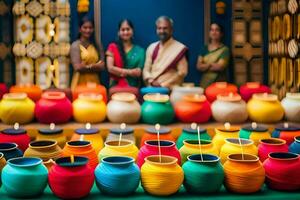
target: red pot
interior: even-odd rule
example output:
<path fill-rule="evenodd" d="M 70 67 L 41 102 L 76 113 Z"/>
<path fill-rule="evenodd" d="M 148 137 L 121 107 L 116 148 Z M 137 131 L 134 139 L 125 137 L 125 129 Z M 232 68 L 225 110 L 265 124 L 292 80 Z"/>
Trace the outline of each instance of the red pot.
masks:
<path fill-rule="evenodd" d="M 144 159 L 149 156 L 152 155 L 157 155 L 159 154 L 158 141 L 156 140 L 149 140 L 145 142 L 145 144 L 140 150 L 138 154 L 137 163 L 137 165 L 141 168 L 145 161 Z M 177 163 L 180 165 L 181 163 L 181 157 L 179 152 L 177 148 L 176 147 L 175 142 L 170 141 L 166 140 L 161 140 L 160 143 L 161 151 L 161 155 L 173 156 L 174 157 L 178 159 Z"/>
<path fill-rule="evenodd" d="M 271 89 L 268 86 L 260 84 L 259 82 L 249 82 L 241 86 L 240 87 L 240 94 L 243 100 L 247 102 L 247 101 L 251 99 L 252 95 L 256 93 L 271 93 Z"/>
<path fill-rule="evenodd" d="M 238 89 L 236 85 L 230 84 L 226 82 L 216 82 L 207 87 L 205 91 L 205 94 L 209 102 L 212 102 L 216 100 L 217 96 L 217 95 L 222 94 L 226 95 L 231 93 L 236 94 L 234 93 L 238 93 Z"/>
<path fill-rule="evenodd" d="M 266 173 L 266 183 L 269 188 L 277 190 L 295 191 L 300 189 L 300 161 L 299 156 L 298 154 L 290 153 L 285 153 L 278 152 L 274 153 L 269 153 L 269 158 L 263 163 Z"/>
<path fill-rule="evenodd" d="M 87 165 L 88 159 L 85 157 L 74 156 L 74 163 L 71 162 L 70 157 L 63 157 L 56 160 L 56 164 L 53 165 L 49 171 L 48 180 L 50 188 L 55 195 L 60 198 L 65 199 L 78 199 L 87 196 L 90 192 L 94 183 L 94 173 L 92 169 Z"/>
<path fill-rule="evenodd" d="M 210 103 L 209 103 L 204 95 L 201 95 L 194 94 L 190 95 L 185 95 L 182 100 L 176 103 L 174 108 L 176 116 L 181 122 L 188 123 L 193 123 L 191 122 L 199 123 L 203 123 L 207 122 L 210 118 L 212 114 L 211 107 Z"/>
<path fill-rule="evenodd" d="M 35 116 L 40 123 L 56 123 L 56 124 L 69 122 L 68 121 L 71 119 L 72 115 L 72 105 L 70 101 L 63 92 L 47 92 L 43 93 L 42 98 L 36 103 L 35 110 Z"/>
<path fill-rule="evenodd" d="M 76 86 L 76 87 L 73 92 L 73 101 L 74 101 L 78 98 L 79 94 L 86 93 L 90 93 L 101 94 L 103 97 L 104 102 L 107 103 L 107 92 L 105 87 L 99 84 L 93 83 L 88 83 L 85 85 L 80 85 Z"/>
<path fill-rule="evenodd" d="M 0 83 L 0 100 L 1 100 L 3 95 L 8 92 L 8 90 L 5 84 L 4 83 Z"/>
<path fill-rule="evenodd" d="M 274 138 L 270 138 L 268 139 L 264 139 L 260 140 L 260 144 L 258 146 L 258 155 L 260 159 L 261 162 L 264 162 L 268 157 L 269 153 L 276 152 L 288 152 L 288 145 L 287 145 L 285 140 Z"/>
<path fill-rule="evenodd" d="M 4 143 L 7 142 L 12 143 L 16 143 L 20 149 L 24 152 L 28 147 L 30 142 L 30 138 L 27 134 L 26 130 L 22 129 L 18 129 L 11 128 L 3 130 L 0 134 L 0 143 Z"/>
<path fill-rule="evenodd" d="M 157 133 L 156 129 L 153 127 L 149 127 L 151 128 L 147 128 L 145 133 L 143 135 L 140 142 L 140 147 L 144 146 L 145 142 L 149 140 L 158 140 Z M 171 133 L 171 129 L 167 127 L 162 127 L 159 132 L 160 134 L 159 139 L 162 140 L 166 140 L 176 142 L 175 138 L 173 137 Z"/>

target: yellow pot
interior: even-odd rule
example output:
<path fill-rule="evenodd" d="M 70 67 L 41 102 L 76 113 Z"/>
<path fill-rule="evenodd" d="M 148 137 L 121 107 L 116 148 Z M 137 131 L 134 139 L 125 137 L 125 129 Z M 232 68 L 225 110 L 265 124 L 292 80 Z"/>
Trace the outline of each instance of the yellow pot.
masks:
<path fill-rule="evenodd" d="M 99 152 L 98 156 L 99 160 L 100 160 L 105 157 L 112 156 L 126 156 L 134 158 L 136 160 L 138 153 L 138 149 L 134 144 L 132 141 L 127 140 L 123 140 L 119 143 L 120 142 L 116 140 L 114 141 L 105 142 L 105 147 Z"/>
<path fill-rule="evenodd" d="M 56 141 L 61 148 L 63 148 L 64 147 L 67 140 L 67 139 L 63 132 L 63 129 L 57 128 L 52 129 L 54 130 L 48 129 L 39 129 L 38 132 L 39 132 L 36 137 L 36 140 L 52 140 Z"/>
<path fill-rule="evenodd" d="M 278 100 L 278 99 L 277 95 L 269 94 L 263 93 L 265 94 L 255 94 L 253 95 L 251 100 L 247 102 L 247 109 L 249 116 L 252 121 L 263 123 L 272 123 L 280 121 L 283 118 L 284 114 L 284 110 L 281 104 Z"/>
<path fill-rule="evenodd" d="M 29 99 L 25 93 L 9 93 L 4 95 L 2 100 L 0 103 L 0 117 L 3 123 L 8 124 L 13 124 L 17 122 L 17 123 L 24 124 L 28 123 L 32 121 L 34 117 L 34 110 L 35 106 L 34 102 L 30 99 Z"/>
<path fill-rule="evenodd" d="M 257 155 L 258 154 L 258 150 L 256 146 L 254 145 L 253 141 L 245 139 L 231 138 L 227 138 L 229 139 L 225 139 L 225 143 L 221 148 L 219 157 L 220 157 L 222 163 L 226 163 L 224 162 L 226 161 L 228 156 L 232 154 L 237 154 L 241 153 L 253 155 Z M 241 145 L 240 143 L 241 141 Z"/>
<path fill-rule="evenodd" d="M 141 169 L 141 180 L 142 186 L 146 192 L 152 195 L 163 196 L 167 196 L 176 193 L 179 189 L 184 179 L 184 174 L 182 169 L 177 163 L 177 159 L 173 157 L 167 156 L 152 155 L 145 158 L 145 162 Z"/>
<path fill-rule="evenodd" d="M 215 145 L 219 152 L 225 141 L 225 139 L 230 138 L 238 138 L 239 136 L 239 129 L 236 127 L 231 127 L 227 129 L 224 127 L 220 128 L 216 128 L 215 131 L 215 135 L 212 140 L 213 144 Z"/>
<path fill-rule="evenodd" d="M 84 93 L 79 95 L 78 99 L 76 99 L 73 103 L 73 116 L 75 120 L 76 121 L 82 123 L 98 123 L 104 121 L 106 117 L 106 106 L 103 100 L 103 97 L 99 94 L 88 93 Z"/>
<path fill-rule="evenodd" d="M 184 140 L 183 143 L 184 144 L 179 150 L 181 156 L 182 162 L 182 164 L 187 161 L 187 157 L 193 154 L 199 154 L 200 152 L 199 141 L 197 140 Z M 211 141 L 207 140 L 201 140 L 201 150 L 202 154 L 212 154 L 217 156 L 219 155 L 219 151 L 214 145 Z"/>

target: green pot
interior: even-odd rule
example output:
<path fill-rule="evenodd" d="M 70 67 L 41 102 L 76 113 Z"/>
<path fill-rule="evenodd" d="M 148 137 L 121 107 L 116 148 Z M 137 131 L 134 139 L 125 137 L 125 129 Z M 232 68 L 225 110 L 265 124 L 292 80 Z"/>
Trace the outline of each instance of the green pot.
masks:
<path fill-rule="evenodd" d="M 214 193 L 219 191 L 223 183 L 224 177 L 224 171 L 222 166 L 219 160 L 219 157 L 209 154 L 202 154 L 203 161 L 201 158 L 201 154 L 195 154 L 188 157 L 188 161 L 184 163 L 182 167 L 184 172 L 184 186 L 187 191 L 191 193 Z"/>
<path fill-rule="evenodd" d="M 183 141 L 186 140 L 198 140 L 198 134 L 197 129 L 188 128 L 184 128 L 181 134 L 177 140 L 176 142 L 176 146 L 179 150 L 183 145 Z M 200 129 L 200 136 L 201 140 L 211 140 L 211 138 L 209 134 L 208 134 L 206 129 Z"/>
<path fill-rule="evenodd" d="M 165 102 L 158 102 L 150 101 L 146 100 L 142 105 L 142 121 L 148 124 L 154 124 L 158 123 L 163 124 L 169 124 L 173 122 L 174 118 L 175 115 L 174 110 L 170 102 L 169 101 Z"/>

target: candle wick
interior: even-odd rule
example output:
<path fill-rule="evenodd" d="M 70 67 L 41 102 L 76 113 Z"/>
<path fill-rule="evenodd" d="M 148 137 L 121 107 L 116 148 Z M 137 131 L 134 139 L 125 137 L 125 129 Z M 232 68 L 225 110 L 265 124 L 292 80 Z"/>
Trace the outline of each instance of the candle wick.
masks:
<path fill-rule="evenodd" d="M 202 152 L 201 139 L 200 132 L 200 128 L 198 125 L 197 129 L 198 131 L 198 135 L 199 147 L 201 159 L 202 163 L 203 161 L 203 156 Z"/>

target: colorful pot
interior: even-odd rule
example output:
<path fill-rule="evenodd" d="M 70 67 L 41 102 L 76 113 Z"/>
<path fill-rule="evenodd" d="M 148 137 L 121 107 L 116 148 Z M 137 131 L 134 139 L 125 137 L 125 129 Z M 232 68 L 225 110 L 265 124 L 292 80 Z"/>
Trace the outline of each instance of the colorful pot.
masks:
<path fill-rule="evenodd" d="M 248 101 L 247 105 L 247 109 L 250 119 L 253 121 L 261 123 L 272 123 L 280 121 L 283 118 L 284 114 L 284 110 L 279 101 L 277 95 L 269 94 L 266 93 L 262 94 L 255 94 L 253 95 L 251 100 Z"/>
<path fill-rule="evenodd" d="M 276 126 L 275 129 L 272 133 L 272 137 L 277 138 L 279 138 L 284 140 L 288 143 L 286 144 L 289 145 L 294 141 L 294 137 L 299 136 L 300 136 L 300 128 L 299 126 L 293 125 L 287 123 L 283 123 Z"/>
<path fill-rule="evenodd" d="M 71 102 L 73 101 L 72 92 L 70 88 L 57 88 L 51 87 L 53 88 L 49 88 L 42 91 L 45 93 L 46 92 L 63 92 L 70 101 Z"/>
<path fill-rule="evenodd" d="M 106 88 L 102 85 L 93 83 L 88 83 L 85 85 L 80 85 L 76 86 L 76 88 L 72 91 L 73 95 L 73 101 L 74 101 L 78 98 L 79 94 L 86 93 L 91 93 L 98 94 L 102 95 L 103 99 L 104 102 L 107 103 L 107 92 Z"/>
<path fill-rule="evenodd" d="M 112 95 L 116 93 L 129 93 L 135 95 L 136 98 L 139 98 L 139 88 L 130 86 L 114 85 L 116 86 L 111 87 L 109 90 L 109 97 L 111 98 Z"/>
<path fill-rule="evenodd" d="M 44 161 L 48 161 L 50 159 L 54 160 L 54 161 L 60 157 L 61 157 L 62 153 L 62 149 L 58 146 L 56 141 L 52 140 L 42 140 L 40 141 L 34 141 L 30 143 L 28 148 L 27 149 L 24 153 L 24 157 L 36 157 L 40 158 Z"/>
<path fill-rule="evenodd" d="M 77 128 L 72 136 L 71 141 L 75 141 L 82 140 L 89 141 L 91 144 L 93 148 L 96 152 L 96 154 L 103 148 L 104 144 L 102 136 L 99 130 L 100 129 L 94 128 L 87 129 L 85 128 L 79 128 L 78 130 Z"/>
<path fill-rule="evenodd" d="M 185 163 L 187 161 L 187 157 L 194 154 L 199 154 L 201 151 L 202 153 L 203 154 L 211 154 L 217 156 L 219 155 L 219 151 L 218 150 L 211 141 L 207 140 L 200 140 L 201 149 L 200 151 L 199 140 L 184 140 L 183 143 L 184 144 L 179 150 L 181 156 L 182 162 L 183 163 Z"/>
<path fill-rule="evenodd" d="M 63 150 L 63 156 L 72 156 L 70 155 L 79 156 L 84 156 L 88 158 L 89 160 L 88 165 L 93 169 L 95 169 L 99 162 L 98 159 L 95 149 L 92 147 L 91 142 L 87 141 L 69 141 L 71 142 L 67 142 Z"/>
<path fill-rule="evenodd" d="M 57 141 L 57 144 L 62 148 L 64 147 L 67 140 L 67 139 L 63 132 L 63 129 L 59 128 L 49 129 L 44 128 L 46 129 L 40 129 L 38 130 L 39 134 L 37 134 L 36 139 L 37 141 L 42 140 L 52 140 Z"/>
<path fill-rule="evenodd" d="M 223 166 L 225 174 L 225 180 L 224 184 L 226 189 L 232 192 L 245 194 L 258 192 L 264 184 L 265 176 L 265 171 L 262 164 L 257 156 L 248 154 L 232 154 L 228 156 L 228 159 Z"/>
<path fill-rule="evenodd" d="M 16 143 L 20 149 L 24 152 L 27 149 L 30 142 L 30 138 L 25 129 L 17 128 L 19 129 L 11 128 L 7 128 L 9 129 L 4 129 L 0 134 L 0 143 L 8 143 L 6 142 L 12 143 Z"/>
<path fill-rule="evenodd" d="M 172 106 L 169 100 L 169 96 L 157 93 L 155 94 L 150 94 L 144 95 L 144 102 L 142 105 L 142 121 L 148 124 L 154 124 L 158 123 L 163 124 L 169 124 L 173 121 L 175 114 Z"/>
<path fill-rule="evenodd" d="M 140 93 L 142 97 L 143 96 L 147 94 L 153 94 L 157 93 L 164 94 L 169 94 L 170 90 L 168 88 L 164 87 L 153 87 L 149 86 L 151 87 L 144 87 L 140 89 Z"/>
<path fill-rule="evenodd" d="M 75 121 L 81 123 L 98 123 L 104 121 L 106 117 L 106 106 L 101 95 L 99 95 L 91 93 L 83 93 L 79 95 L 79 97 L 72 103 L 73 107 L 73 116 Z"/>
<path fill-rule="evenodd" d="M 176 146 L 179 150 L 184 144 L 183 143 L 184 140 L 198 140 L 198 130 L 190 127 L 186 128 L 183 128 L 181 135 L 179 137 L 176 142 Z M 211 138 L 206 129 L 204 129 L 200 128 L 199 130 L 201 135 L 200 136 L 201 139 L 204 140 L 211 140 Z"/>
<path fill-rule="evenodd" d="M 283 106 L 285 114 L 285 118 L 289 121 L 296 122 L 300 122 L 300 93 L 287 93 L 285 98 L 283 100 L 282 98 L 281 105 Z"/>
<path fill-rule="evenodd" d="M 182 100 L 179 101 L 175 104 L 173 104 L 174 106 L 175 113 L 178 120 L 185 123 L 193 123 L 191 122 L 199 123 L 203 123 L 207 122 L 210 118 L 212 113 L 211 110 L 211 106 L 204 95 L 192 94 L 187 95 L 183 96 Z"/>
<path fill-rule="evenodd" d="M 3 153 L 0 153 L 0 188 L 2 184 L 1 177 L 2 170 L 6 164 L 6 161 Z"/>
<path fill-rule="evenodd" d="M 227 138 L 229 139 L 225 139 L 225 143 L 222 147 L 220 151 L 220 156 L 219 154 L 221 161 L 222 165 L 227 159 L 229 155 L 234 154 L 240 154 L 244 153 L 245 154 L 253 155 L 257 156 L 258 152 L 258 150 L 253 141 L 252 140 L 233 138 Z"/>
<path fill-rule="evenodd" d="M 65 199 L 79 199 L 87 196 L 90 192 L 94 183 L 94 172 L 92 168 L 87 164 L 89 159 L 85 157 L 75 156 L 72 164 L 70 157 L 63 157 L 56 160 L 56 164 L 54 164 L 49 172 L 49 184 L 50 188 L 54 195 L 60 198 Z"/>
<path fill-rule="evenodd" d="M 159 149 L 158 145 L 159 143 L 160 145 L 160 151 L 161 155 L 171 156 L 177 158 L 177 162 L 180 166 L 181 164 L 181 157 L 179 152 L 175 145 L 175 143 L 171 141 L 164 140 L 160 140 L 160 143 L 156 140 L 149 140 L 144 142 L 146 143 L 140 148 L 137 159 L 137 165 L 138 165 L 140 169 L 145 162 L 145 158 L 152 155 L 159 155 Z"/>
<path fill-rule="evenodd" d="M 212 140 L 212 142 L 217 148 L 220 152 L 220 150 L 224 143 L 225 145 L 225 139 L 230 138 L 238 138 L 239 136 L 239 129 L 236 127 L 224 128 L 226 127 L 215 128 L 215 135 Z"/>
<path fill-rule="evenodd" d="M 202 95 L 204 91 L 204 89 L 200 87 L 188 86 L 182 86 L 184 87 L 178 86 L 174 86 L 171 93 L 170 98 L 171 103 L 174 105 L 179 101 L 181 101 L 183 97 L 184 96 L 188 94 L 195 94 Z"/>
<path fill-rule="evenodd" d="M 117 123 L 136 123 L 139 121 L 141 114 L 141 109 L 140 105 L 137 101 L 135 95 L 130 93 L 117 93 L 113 94 L 107 106 L 107 116 L 110 122 Z"/>
<path fill-rule="evenodd" d="M 157 129 L 156 131 L 155 127 L 150 127 L 146 129 L 145 132 L 142 137 L 140 143 L 140 147 L 142 147 L 145 143 L 146 141 L 151 140 L 158 140 L 157 133 Z M 175 142 L 175 140 L 171 133 L 171 129 L 167 127 L 161 127 L 159 131 L 159 139 L 162 140 L 166 140 Z"/>
<path fill-rule="evenodd" d="M 242 123 L 246 121 L 248 117 L 247 109 L 245 101 L 241 99 L 241 95 L 235 94 L 229 93 L 231 94 L 220 94 L 218 95 L 216 100 L 213 102 L 211 106 L 213 118 L 218 122 L 222 122 L 223 123 L 227 122 L 232 123 Z"/>
<path fill-rule="evenodd" d="M 2 101 L 0 103 L 0 117 L 3 123 L 8 124 L 12 124 L 16 123 L 23 124 L 30 123 L 34 118 L 34 112 L 35 106 L 34 102 L 30 99 L 29 99 L 25 93 L 10 93 L 3 95 Z"/>
<path fill-rule="evenodd" d="M 263 163 L 266 173 L 266 183 L 269 188 L 277 190 L 295 191 L 300 189 L 300 162 L 299 155 L 293 153 L 275 152 L 269 154 L 269 158 Z"/>
<path fill-rule="evenodd" d="M 289 146 L 289 152 L 299 154 L 300 156 L 300 136 L 298 136 L 294 138 L 294 142 Z"/>
<path fill-rule="evenodd" d="M 260 159 L 261 162 L 263 162 L 267 159 L 269 154 L 273 152 L 288 152 L 289 150 L 289 149 L 288 145 L 287 145 L 285 140 L 280 139 L 276 138 L 271 138 L 267 139 L 264 139 L 260 140 L 260 143 L 258 147 L 258 155 Z"/>
<path fill-rule="evenodd" d="M 57 124 L 61 123 L 65 123 L 69 121 L 71 119 L 73 111 L 72 110 L 72 105 L 71 103 L 64 93 L 60 92 L 47 92 L 43 93 L 42 97 L 36 104 L 35 111 L 35 115 L 37 119 L 40 123 L 49 123 L 47 124 L 53 123 Z"/>
<path fill-rule="evenodd" d="M 17 85 L 10 87 L 9 93 L 26 93 L 29 98 L 33 101 L 35 102 L 39 100 L 41 97 L 42 93 L 42 89 L 37 85 L 33 85 L 29 84 L 24 85 L 20 84 L 22 85 Z"/>
<path fill-rule="evenodd" d="M 256 146 L 258 145 L 260 140 L 264 139 L 268 139 L 271 138 L 271 134 L 268 132 L 268 128 L 266 126 L 262 125 L 258 125 L 255 123 L 251 123 L 253 124 L 249 124 L 242 127 L 239 133 L 239 137 L 245 139 L 249 139 L 253 141 Z"/>
<path fill-rule="evenodd" d="M 106 138 L 106 142 L 112 141 L 116 141 L 120 139 L 120 138 L 121 133 L 122 135 L 121 139 L 124 140 L 128 140 L 133 142 L 134 145 L 136 141 L 134 135 L 134 129 L 129 127 L 124 128 L 126 129 L 116 128 L 112 128 L 111 127 L 110 132 Z"/>
<path fill-rule="evenodd" d="M 7 86 L 3 83 L 0 83 L 0 100 L 1 100 L 4 94 L 8 92 Z"/>
<path fill-rule="evenodd" d="M 152 195 L 162 196 L 166 196 L 171 195 L 177 192 L 183 182 L 184 178 L 184 174 L 182 169 L 177 163 L 177 159 L 173 157 L 166 156 L 153 155 L 145 158 L 145 163 L 141 169 L 141 181 L 143 189 L 148 193 Z"/>
<path fill-rule="evenodd" d="M 4 154 L 4 155 L 5 160 L 8 160 L 12 158 L 23 157 L 23 152 L 19 149 L 17 144 L 15 143 L 0 143 L 0 152 Z"/>
<path fill-rule="evenodd" d="M 139 186 L 140 178 L 140 171 L 138 167 L 134 162 L 134 159 L 130 157 L 114 156 L 108 157 L 102 159 L 100 163 L 95 170 L 96 184 L 100 191 L 105 194 L 116 196 L 126 196 L 134 193 Z"/>
<path fill-rule="evenodd" d="M 260 93 L 271 93 L 271 89 L 268 86 L 260 84 L 259 82 L 247 82 L 247 83 L 241 86 L 240 87 L 239 92 L 240 90 L 240 94 L 243 100 L 247 102 L 248 101 L 251 99 L 253 94 Z"/>
<path fill-rule="evenodd" d="M 5 192 L 10 196 L 17 198 L 31 198 L 36 197 L 42 194 L 47 185 L 48 169 L 42 164 L 42 160 L 40 158 L 29 157 L 25 158 L 14 158 L 7 161 L 7 165 L 3 168 L 2 173 L 2 186 Z"/>
<path fill-rule="evenodd" d="M 184 174 L 184 186 L 187 192 L 199 194 L 204 193 L 214 193 L 219 191 L 223 183 L 224 177 L 224 171 L 218 157 L 214 155 L 206 154 L 196 154 L 188 156 L 188 161 L 184 163 L 182 167 Z"/>
<path fill-rule="evenodd" d="M 205 89 L 205 94 L 209 102 L 211 102 L 211 103 L 216 100 L 218 95 L 221 94 L 238 93 L 238 89 L 235 85 L 225 82 L 217 82 L 212 84 Z"/>
<path fill-rule="evenodd" d="M 105 145 L 103 149 L 99 152 L 98 156 L 99 160 L 100 160 L 106 157 L 113 156 L 125 156 L 134 158 L 136 160 L 138 153 L 138 149 L 134 144 L 132 141 L 126 140 L 121 140 L 119 143 L 119 140 L 115 140 L 117 141 L 113 141 L 105 142 Z"/>

